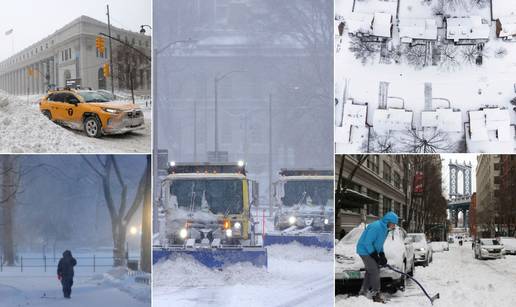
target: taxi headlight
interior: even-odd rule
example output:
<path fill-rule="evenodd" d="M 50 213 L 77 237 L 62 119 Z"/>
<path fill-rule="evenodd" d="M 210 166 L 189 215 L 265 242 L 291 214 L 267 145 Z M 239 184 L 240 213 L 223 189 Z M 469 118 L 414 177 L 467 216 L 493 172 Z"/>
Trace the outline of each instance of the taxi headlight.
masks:
<path fill-rule="evenodd" d="M 108 108 L 103 108 L 104 111 L 108 113 L 114 114 L 118 114 L 120 111 L 116 109 Z"/>

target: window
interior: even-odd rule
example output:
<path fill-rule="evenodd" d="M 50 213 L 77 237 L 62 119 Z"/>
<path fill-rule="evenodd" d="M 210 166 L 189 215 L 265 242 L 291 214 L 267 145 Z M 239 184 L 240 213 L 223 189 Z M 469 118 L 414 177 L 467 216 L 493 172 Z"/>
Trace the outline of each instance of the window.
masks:
<path fill-rule="evenodd" d="M 367 167 L 376 173 L 379 173 L 379 156 L 377 155 L 372 155 L 367 158 Z"/>
<path fill-rule="evenodd" d="M 383 165 L 383 179 L 388 182 L 390 183 L 391 181 L 391 168 L 384 160 Z"/>
<path fill-rule="evenodd" d="M 383 215 L 384 215 L 388 212 L 392 210 L 392 200 L 384 196 L 383 199 Z"/>
<path fill-rule="evenodd" d="M 401 186 L 401 181 L 400 174 L 398 172 L 394 171 L 393 174 L 393 181 L 394 185 L 396 188 L 400 188 Z"/>
<path fill-rule="evenodd" d="M 367 213 L 370 214 L 377 216 L 378 216 L 378 203 L 373 203 L 375 204 L 367 204 Z M 379 193 L 376 192 L 372 190 L 368 189 L 367 194 L 369 197 L 374 199 L 379 200 Z"/>

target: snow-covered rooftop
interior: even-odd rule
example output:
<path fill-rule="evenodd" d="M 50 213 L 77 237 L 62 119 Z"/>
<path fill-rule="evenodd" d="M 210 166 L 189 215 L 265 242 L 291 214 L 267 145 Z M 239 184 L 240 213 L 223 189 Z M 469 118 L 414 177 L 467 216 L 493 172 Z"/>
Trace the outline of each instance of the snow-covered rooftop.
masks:
<path fill-rule="evenodd" d="M 471 139 L 473 141 L 511 141 L 512 136 L 509 111 L 505 109 L 495 108 L 489 108 L 481 110 L 469 112 Z M 494 135 L 489 132 L 495 132 Z"/>
<path fill-rule="evenodd" d="M 498 32 L 498 37 L 504 37 L 515 36 L 516 34 L 516 15 L 512 15 L 514 16 L 509 16 L 501 17 L 498 19 L 500 23 L 501 28 L 499 34 Z"/>
<path fill-rule="evenodd" d="M 353 34 L 360 33 L 371 34 L 372 32 L 373 15 L 371 14 L 355 13 L 351 13 L 347 20 L 346 20 L 349 34 L 350 33 L 355 33 Z"/>
<path fill-rule="evenodd" d="M 423 111 L 421 114 L 421 123 L 422 127 L 435 127 L 442 131 L 453 132 L 462 132 L 462 115 L 460 111 L 454 111 L 451 109 L 438 109 L 433 111 Z"/>
<path fill-rule="evenodd" d="M 350 125 L 365 126 L 366 122 L 367 110 L 367 105 L 353 104 L 351 100 L 348 100 L 344 106 L 344 110 L 343 125 Z"/>
<path fill-rule="evenodd" d="M 377 12 L 374 14 L 373 27 L 373 35 L 379 37 L 391 37 L 392 19 L 392 15 L 387 13 L 383 13 Z"/>
<path fill-rule="evenodd" d="M 413 112 L 402 109 L 395 109 L 391 108 L 389 109 L 377 109 L 374 114 L 373 121 L 373 126 L 375 131 L 390 131 L 388 130 L 397 131 L 408 130 L 412 128 L 412 122 Z"/>
<path fill-rule="evenodd" d="M 492 12 L 492 16 L 494 21 L 495 20 L 505 16 L 516 16 L 516 5 L 514 0 L 491 0 Z"/>
<path fill-rule="evenodd" d="M 400 19 L 398 27 L 400 39 L 403 41 L 415 39 L 436 40 L 437 38 L 437 24 L 435 19 L 416 19 L 404 18 Z"/>
<path fill-rule="evenodd" d="M 445 21 L 447 22 L 446 35 L 447 39 L 450 39 L 456 41 L 463 39 L 488 39 L 490 32 L 490 28 L 488 24 L 483 22 L 482 18 L 479 16 L 472 16 L 470 17 L 459 17 L 449 18 Z"/>
<path fill-rule="evenodd" d="M 367 105 L 353 104 L 353 100 L 348 99 L 344 105 L 343 123 L 342 127 L 335 127 L 335 131 L 334 136 L 337 148 L 336 149 L 337 152 L 359 152 L 361 144 L 367 136 L 368 128 L 366 124 L 367 114 Z"/>

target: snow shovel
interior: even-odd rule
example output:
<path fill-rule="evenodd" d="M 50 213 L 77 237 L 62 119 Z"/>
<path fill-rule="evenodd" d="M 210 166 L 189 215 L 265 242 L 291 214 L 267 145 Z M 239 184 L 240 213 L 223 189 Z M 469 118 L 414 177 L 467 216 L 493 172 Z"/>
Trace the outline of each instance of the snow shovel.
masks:
<path fill-rule="evenodd" d="M 408 274 L 405 273 L 397 270 L 388 264 L 387 264 L 383 267 L 386 267 L 395 272 L 403 275 L 413 280 L 422 290 L 426 296 L 430 301 L 432 305 L 435 300 L 440 298 L 440 297 L 439 293 L 438 293 L 431 297 L 426 291 L 423 287 L 418 281 Z"/>

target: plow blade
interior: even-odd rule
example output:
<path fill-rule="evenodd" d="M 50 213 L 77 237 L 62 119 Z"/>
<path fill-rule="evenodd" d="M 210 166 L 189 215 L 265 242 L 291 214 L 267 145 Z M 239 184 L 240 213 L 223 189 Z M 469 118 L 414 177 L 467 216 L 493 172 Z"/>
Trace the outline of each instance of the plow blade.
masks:
<path fill-rule="evenodd" d="M 331 249 L 334 247 L 333 235 L 329 233 L 322 234 L 265 234 L 263 245 L 265 246 L 277 244 L 289 244 L 293 242 L 297 242 L 303 245 Z"/>
<path fill-rule="evenodd" d="M 153 264 L 166 259 L 174 260 L 181 257 L 192 258 L 210 268 L 222 268 L 228 265 L 239 263 L 250 263 L 255 266 L 260 267 L 267 267 L 267 252 L 266 248 L 251 248 L 247 247 L 237 248 L 204 248 L 162 247 L 154 247 L 153 252 Z"/>

